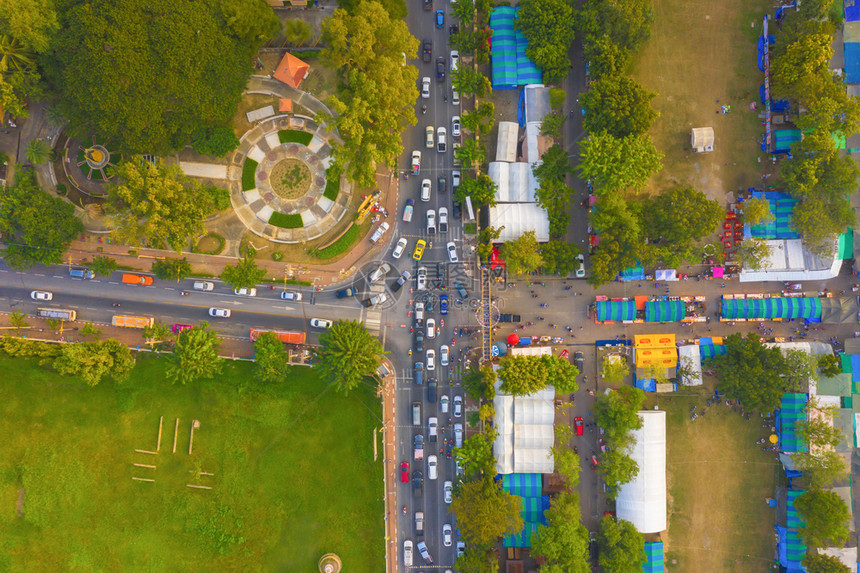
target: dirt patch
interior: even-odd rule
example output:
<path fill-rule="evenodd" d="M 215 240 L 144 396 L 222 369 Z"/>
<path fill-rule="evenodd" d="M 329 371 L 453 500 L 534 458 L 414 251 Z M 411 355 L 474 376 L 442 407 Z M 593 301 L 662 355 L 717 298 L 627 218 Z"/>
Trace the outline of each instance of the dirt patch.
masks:
<path fill-rule="evenodd" d="M 18 494 L 16 506 L 16 513 L 19 518 L 23 517 L 23 513 L 25 494 L 25 489 L 18 489 Z"/>
<path fill-rule="evenodd" d="M 243 93 L 241 100 L 236 112 L 230 121 L 232 127 L 236 136 L 240 138 L 245 133 L 255 125 L 247 120 L 246 113 L 271 104 L 277 113 L 278 107 L 278 98 L 271 95 L 253 94 Z"/>
<path fill-rule="evenodd" d="M 298 198 L 304 195 L 310 187 L 311 181 L 311 177 L 310 170 L 306 164 L 298 159 L 291 158 L 280 161 L 271 169 L 269 181 L 273 191 L 281 198 L 289 200 Z"/>
<path fill-rule="evenodd" d="M 760 0 L 728 0 L 718 3 L 701 0 L 653 0 L 654 20 L 651 36 L 642 52 L 634 75 L 644 86 L 658 94 L 652 104 L 660 114 L 650 132 L 658 149 L 665 154 L 663 170 L 652 179 L 650 191 L 661 191 L 674 186 L 689 185 L 701 190 L 714 199 L 722 201 L 727 193 L 761 183 L 761 175 L 773 169 L 769 156 L 761 151 L 759 140 L 763 130 L 758 114 L 764 111 L 759 99 L 759 87 L 763 82 L 763 75 L 757 68 L 757 38 L 761 34 L 762 16 L 771 4 Z M 713 126 L 715 135 L 714 152 L 697 154 L 691 150 L 691 128 Z M 729 113 L 721 113 L 722 106 L 731 106 Z"/>

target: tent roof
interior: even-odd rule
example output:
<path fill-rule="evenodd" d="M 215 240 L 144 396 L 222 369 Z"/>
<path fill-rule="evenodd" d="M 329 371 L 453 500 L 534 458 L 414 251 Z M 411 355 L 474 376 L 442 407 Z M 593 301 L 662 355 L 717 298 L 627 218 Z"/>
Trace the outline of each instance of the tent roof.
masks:
<path fill-rule="evenodd" d="M 274 78 L 294 88 L 298 88 L 301 83 L 307 76 L 309 72 L 309 65 L 303 61 L 289 53 L 286 53 L 273 74 Z"/>
<path fill-rule="evenodd" d="M 667 528 L 666 444 L 666 411 L 649 410 L 637 412 L 643 422 L 642 428 L 633 431 L 634 444 L 631 450 L 631 457 L 639 465 L 639 472 L 630 482 L 621 486 L 616 501 L 616 513 L 618 518 L 630 521 L 640 533 L 655 533 L 663 531 Z"/>
<path fill-rule="evenodd" d="M 518 126 L 516 122 L 504 121 L 498 123 L 499 130 L 497 139 L 496 162 L 512 162 L 516 161 L 516 157 L 518 137 Z"/>
<path fill-rule="evenodd" d="M 528 396 L 517 397 L 501 394 L 497 394 L 493 402 L 496 413 L 496 426 L 498 433 L 493 446 L 497 472 L 501 474 L 522 473 L 552 473 L 554 469 L 554 462 L 551 450 L 554 440 L 553 426 L 555 418 L 555 411 L 553 401 L 555 390 L 551 386 Z"/>
<path fill-rule="evenodd" d="M 693 128 L 691 133 L 692 147 L 696 149 L 714 145 L 714 132 L 713 127 L 704 127 L 700 128 Z"/>
<path fill-rule="evenodd" d="M 775 298 L 755 298 L 733 299 L 722 298 L 721 316 L 725 319 L 773 319 L 777 318 L 790 319 L 796 318 L 815 319 L 821 317 L 821 299 L 817 297 L 779 297 Z"/>
<path fill-rule="evenodd" d="M 689 376 L 681 376 L 680 380 L 683 385 L 690 386 L 699 386 L 703 384 L 700 349 L 698 345 L 686 345 L 678 347 L 679 363 L 683 366 L 687 366 L 691 373 Z"/>
<path fill-rule="evenodd" d="M 636 317 L 637 313 L 635 300 L 611 300 L 609 301 L 597 301 L 596 306 L 596 316 L 598 321 L 633 321 Z"/>
<path fill-rule="evenodd" d="M 658 322 L 662 323 L 680 321 L 686 316 L 686 306 L 684 301 L 676 300 L 668 300 L 664 301 L 648 301 L 645 305 L 645 322 Z"/>

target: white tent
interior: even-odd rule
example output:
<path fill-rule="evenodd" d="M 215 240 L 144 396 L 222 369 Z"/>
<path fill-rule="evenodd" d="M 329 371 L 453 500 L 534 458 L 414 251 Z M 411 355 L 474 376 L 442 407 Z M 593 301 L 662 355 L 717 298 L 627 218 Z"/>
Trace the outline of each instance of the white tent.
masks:
<path fill-rule="evenodd" d="M 706 127 L 702 128 L 693 128 L 691 132 L 691 144 L 694 151 L 700 153 L 713 151 L 714 147 L 714 132 L 712 127 Z"/>
<path fill-rule="evenodd" d="M 659 269 L 655 271 L 655 280 L 659 282 L 660 281 L 679 281 L 676 270 L 674 269 Z"/>
<path fill-rule="evenodd" d="M 504 227 L 497 242 L 504 242 L 519 239 L 525 232 L 534 231 L 537 241 L 542 243 L 549 241 L 549 220 L 545 211 L 534 203 L 508 203 L 506 204 L 498 204 L 490 209 L 490 221 L 492 226 L 496 228 Z"/>
<path fill-rule="evenodd" d="M 689 369 L 691 373 L 689 376 L 684 375 L 680 376 L 680 381 L 682 385 L 689 386 L 698 386 L 703 385 L 701 357 L 699 345 L 687 345 L 678 347 L 679 365 Z"/>
<path fill-rule="evenodd" d="M 616 501 L 616 518 L 630 521 L 640 533 L 657 533 L 667 529 L 666 443 L 666 411 L 655 410 L 637 412 L 644 423 L 641 428 L 633 432 L 634 444 L 631 451 L 631 457 L 638 465 L 639 471 L 636 477 L 630 482 L 621 486 Z"/>
<path fill-rule="evenodd" d="M 497 140 L 496 161 L 503 162 L 516 162 L 516 156 L 518 137 L 518 124 L 514 122 L 503 121 L 498 123 L 499 128 Z"/>
<path fill-rule="evenodd" d="M 836 558 L 852 572 L 858 572 L 858 554 L 857 547 L 851 547 L 849 548 L 835 548 L 817 549 L 818 553 L 828 555 Z"/>
<path fill-rule="evenodd" d="M 497 393 L 493 403 L 496 414 L 496 426 L 498 434 L 493 446 L 497 472 L 501 474 L 520 473 L 552 473 L 554 469 L 554 462 L 551 450 L 554 440 L 554 389 L 550 387 L 532 395 L 521 397 L 515 397 Z"/>
<path fill-rule="evenodd" d="M 836 243 L 833 244 L 833 255 L 825 260 L 809 252 L 803 244 L 801 239 L 790 239 L 786 240 L 770 240 L 766 241 L 770 251 L 769 256 L 764 264 L 764 268 L 756 270 L 743 267 L 739 277 L 740 282 L 781 281 L 790 281 L 795 282 L 817 280 L 826 280 L 838 276 L 843 262 L 836 255 Z"/>

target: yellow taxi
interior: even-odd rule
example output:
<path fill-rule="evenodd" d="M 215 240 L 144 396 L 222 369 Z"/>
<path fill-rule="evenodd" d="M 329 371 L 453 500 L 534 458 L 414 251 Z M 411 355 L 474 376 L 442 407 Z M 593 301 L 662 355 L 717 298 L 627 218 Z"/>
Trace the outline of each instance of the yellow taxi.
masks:
<path fill-rule="evenodd" d="M 426 245 L 426 241 L 422 240 L 418 240 L 415 247 L 412 258 L 416 261 L 420 261 L 422 259 L 423 255 Z"/>

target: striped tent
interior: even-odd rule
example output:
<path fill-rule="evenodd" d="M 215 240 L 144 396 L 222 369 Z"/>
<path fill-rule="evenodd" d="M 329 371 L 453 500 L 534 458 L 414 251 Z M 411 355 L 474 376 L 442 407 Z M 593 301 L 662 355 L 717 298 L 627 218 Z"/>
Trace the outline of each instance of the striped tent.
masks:
<path fill-rule="evenodd" d="M 631 300 L 622 300 L 618 301 L 598 301 L 596 304 L 596 313 L 598 321 L 633 321 L 636 317 L 636 308 L 635 301 Z"/>
<path fill-rule="evenodd" d="M 813 319 L 820 319 L 822 312 L 821 298 L 816 297 L 778 297 L 780 298 L 740 299 L 722 299 L 722 319 L 792 319 L 796 318 Z"/>
<path fill-rule="evenodd" d="M 525 497 L 540 497 L 542 493 L 542 474 L 532 473 L 513 473 L 502 475 L 502 488 L 509 493 Z"/>
<path fill-rule="evenodd" d="M 799 512 L 795 509 L 794 504 L 795 500 L 802 495 L 806 491 L 798 490 L 788 490 L 786 504 L 787 518 L 786 525 L 789 530 L 796 530 L 806 526 L 805 522 L 800 517 Z"/>
<path fill-rule="evenodd" d="M 807 446 L 796 433 L 796 424 L 805 418 L 805 414 L 804 410 L 808 399 L 808 395 L 803 393 L 785 393 L 782 398 L 781 405 L 778 411 L 776 420 L 780 444 L 782 451 L 788 453 L 807 451 Z"/>
<path fill-rule="evenodd" d="M 663 573 L 664 569 L 664 557 L 663 542 L 646 542 L 644 547 L 646 556 L 646 560 L 643 566 L 643 573 Z"/>
<path fill-rule="evenodd" d="M 751 195 L 755 198 L 765 198 L 768 202 L 774 219 L 766 223 L 748 226 L 750 236 L 765 239 L 794 239 L 800 236 L 794 229 L 792 223 L 793 210 L 798 200 L 786 193 L 753 191 Z"/>
<path fill-rule="evenodd" d="M 499 6 L 494 9 L 490 17 L 490 26 L 493 32 L 491 47 L 491 60 L 492 86 L 494 90 L 517 89 L 517 46 L 514 28 L 514 20 L 516 13 L 516 8 L 508 6 Z"/>
<path fill-rule="evenodd" d="M 681 301 L 650 301 L 645 304 L 645 318 L 646 322 L 674 322 L 682 320 L 686 314 L 685 302 Z"/>

